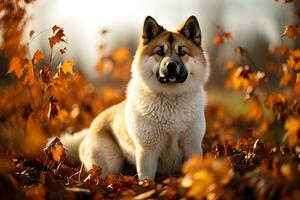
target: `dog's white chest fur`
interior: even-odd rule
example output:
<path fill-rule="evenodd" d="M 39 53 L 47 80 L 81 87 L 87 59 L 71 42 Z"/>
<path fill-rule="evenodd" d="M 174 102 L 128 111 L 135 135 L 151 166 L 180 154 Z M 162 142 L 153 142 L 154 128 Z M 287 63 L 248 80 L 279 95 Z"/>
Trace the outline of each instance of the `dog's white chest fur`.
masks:
<path fill-rule="evenodd" d="M 158 162 L 157 171 L 160 173 L 171 173 L 179 169 L 184 159 L 184 146 L 189 144 L 184 143 L 186 138 L 195 139 L 199 141 L 199 147 L 204 132 L 200 128 L 205 101 L 204 91 L 200 90 L 193 94 L 185 94 L 181 96 L 175 95 L 173 96 L 161 94 L 145 93 L 134 88 L 134 90 L 131 90 L 129 85 L 128 97 L 126 103 L 125 114 L 128 127 L 128 133 L 133 139 L 135 145 L 143 148 L 150 149 L 151 153 L 146 156 L 154 156 L 158 157 Z M 189 99 L 185 96 L 189 95 Z"/>

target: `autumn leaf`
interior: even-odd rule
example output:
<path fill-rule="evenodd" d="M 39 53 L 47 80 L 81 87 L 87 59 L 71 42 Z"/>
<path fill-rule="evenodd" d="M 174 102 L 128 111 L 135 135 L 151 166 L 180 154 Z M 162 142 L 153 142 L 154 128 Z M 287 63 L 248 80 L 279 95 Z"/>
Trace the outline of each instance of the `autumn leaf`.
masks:
<path fill-rule="evenodd" d="M 58 163 L 60 163 L 66 156 L 66 151 L 63 145 L 58 137 L 55 137 L 52 141 L 48 143 L 48 145 L 44 148 L 44 152 L 47 154 L 51 154 L 54 161 Z"/>
<path fill-rule="evenodd" d="M 294 39 L 298 37 L 298 35 L 297 28 L 293 25 L 287 25 L 286 24 L 285 29 L 282 35 L 283 36 L 285 36 L 289 38 L 290 39 Z"/>
<path fill-rule="evenodd" d="M 73 66 L 75 65 L 75 61 L 73 60 L 65 60 L 67 61 L 63 61 L 65 62 L 61 65 L 59 67 L 63 72 L 65 75 L 70 74 L 74 73 L 73 72 Z"/>
<path fill-rule="evenodd" d="M 286 87 L 289 83 L 291 80 L 291 76 L 288 72 L 287 74 L 284 74 L 281 79 L 280 82 L 280 84 L 279 84 L 281 88 L 284 87 Z"/>
<path fill-rule="evenodd" d="M 286 62 L 286 66 L 290 69 L 300 70 L 300 50 L 298 49 L 294 50 L 291 50 L 289 54 L 289 56 Z"/>
<path fill-rule="evenodd" d="M 27 71 L 25 75 L 23 83 L 26 85 L 32 86 L 35 80 L 35 76 L 33 61 L 31 60 L 27 60 L 29 61 L 25 64 L 24 68 L 28 70 Z"/>
<path fill-rule="evenodd" d="M 186 162 L 183 167 L 183 172 L 185 175 L 181 183 L 181 187 L 189 188 L 188 191 L 187 196 L 197 199 L 201 199 L 205 198 L 212 199 L 208 197 L 214 196 L 213 200 L 217 198 L 222 195 L 223 191 L 222 187 L 227 184 L 230 180 L 233 174 L 229 161 L 224 159 L 220 159 L 216 160 L 210 154 L 205 156 L 203 161 L 200 157 L 195 156 Z"/>
<path fill-rule="evenodd" d="M 7 72 L 7 73 L 11 73 L 11 72 L 15 71 L 16 76 L 20 79 L 23 74 L 24 66 L 26 62 L 27 61 L 22 58 L 15 56 L 15 58 L 14 56 L 10 62 L 9 67 L 9 68 Z"/>
<path fill-rule="evenodd" d="M 217 35 L 215 38 L 214 43 L 217 45 L 219 45 L 223 43 L 223 37 L 221 35 Z"/>
<path fill-rule="evenodd" d="M 64 30 L 61 28 L 55 25 L 52 29 L 54 34 L 53 36 L 49 38 L 49 43 L 51 48 L 58 43 L 63 42 L 65 42 L 64 36 L 65 38 Z"/>
<path fill-rule="evenodd" d="M 52 32 L 54 33 L 58 30 L 62 29 L 62 28 L 56 25 L 55 24 L 52 28 Z"/>
<path fill-rule="evenodd" d="M 237 62 L 232 61 L 228 61 L 225 65 L 225 66 L 227 70 L 231 70 L 236 68 L 239 66 L 235 63 Z"/>
<path fill-rule="evenodd" d="M 64 149 L 62 145 L 55 145 L 55 147 L 51 148 L 51 153 L 53 157 L 53 158 L 56 162 L 60 162 L 61 160 L 62 154 L 63 156 Z"/>
<path fill-rule="evenodd" d="M 33 59 L 33 63 L 34 65 L 38 63 L 42 60 L 44 59 L 44 57 L 43 53 L 39 50 L 37 50 L 34 54 Z"/>
<path fill-rule="evenodd" d="M 298 133 L 300 130 L 300 117 L 290 116 L 286 121 L 284 125 L 284 127 L 286 130 L 287 131 L 283 139 L 284 141 L 287 140 L 289 145 L 290 146 L 294 146 L 298 141 Z"/>

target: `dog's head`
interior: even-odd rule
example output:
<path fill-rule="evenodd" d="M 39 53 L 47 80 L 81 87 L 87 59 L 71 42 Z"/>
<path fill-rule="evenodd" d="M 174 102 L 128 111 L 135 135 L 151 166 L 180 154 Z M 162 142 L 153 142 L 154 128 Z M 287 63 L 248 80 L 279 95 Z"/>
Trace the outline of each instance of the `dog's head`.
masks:
<path fill-rule="evenodd" d="M 145 20 L 138 49 L 136 53 L 132 69 L 132 74 L 134 79 L 138 79 L 143 84 L 152 91 L 160 93 L 174 93 L 176 94 L 197 89 L 205 84 L 208 78 L 209 72 L 209 65 L 206 55 L 201 46 L 201 31 L 196 17 L 192 16 L 176 31 L 170 31 L 166 30 L 151 17 L 149 15 Z"/>

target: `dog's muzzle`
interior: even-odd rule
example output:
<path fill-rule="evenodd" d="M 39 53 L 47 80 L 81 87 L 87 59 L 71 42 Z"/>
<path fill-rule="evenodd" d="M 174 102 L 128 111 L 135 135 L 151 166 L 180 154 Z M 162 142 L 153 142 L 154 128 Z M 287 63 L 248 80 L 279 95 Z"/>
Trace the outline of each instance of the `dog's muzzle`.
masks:
<path fill-rule="evenodd" d="M 157 73 L 157 78 L 160 83 L 182 83 L 187 79 L 187 75 L 188 75 L 187 71 L 183 64 L 180 63 L 175 61 L 171 61 L 166 63 L 161 67 L 160 68 Z"/>

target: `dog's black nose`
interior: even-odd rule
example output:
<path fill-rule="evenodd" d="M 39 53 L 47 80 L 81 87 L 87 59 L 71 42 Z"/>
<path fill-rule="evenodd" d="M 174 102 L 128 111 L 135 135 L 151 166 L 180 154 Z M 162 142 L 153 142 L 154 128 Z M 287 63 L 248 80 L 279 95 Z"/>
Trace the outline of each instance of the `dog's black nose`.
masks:
<path fill-rule="evenodd" d="M 166 64 L 167 72 L 170 74 L 176 74 L 177 66 L 178 65 L 174 62 L 169 62 Z"/>

